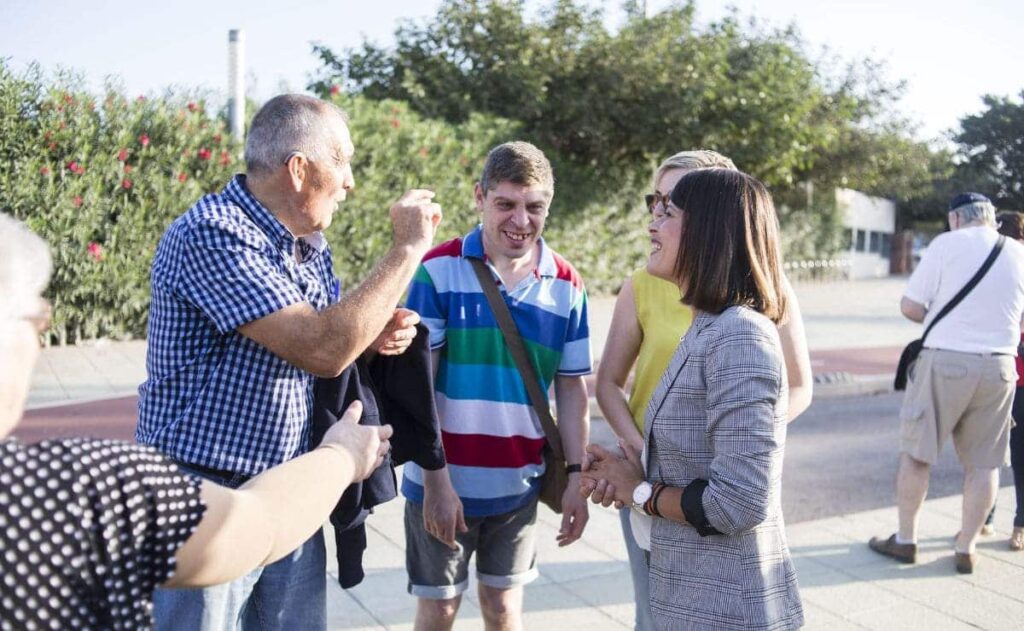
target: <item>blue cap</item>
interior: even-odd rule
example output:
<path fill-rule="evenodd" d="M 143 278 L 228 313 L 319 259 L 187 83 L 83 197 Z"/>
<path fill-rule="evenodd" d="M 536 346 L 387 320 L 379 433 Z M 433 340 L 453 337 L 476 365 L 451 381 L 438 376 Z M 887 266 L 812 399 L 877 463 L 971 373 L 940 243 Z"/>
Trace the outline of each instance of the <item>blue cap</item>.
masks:
<path fill-rule="evenodd" d="M 967 192 L 965 193 L 961 193 L 953 197 L 949 203 L 949 211 L 953 211 L 962 206 L 974 203 L 991 203 L 988 197 L 982 194 L 974 192 Z"/>

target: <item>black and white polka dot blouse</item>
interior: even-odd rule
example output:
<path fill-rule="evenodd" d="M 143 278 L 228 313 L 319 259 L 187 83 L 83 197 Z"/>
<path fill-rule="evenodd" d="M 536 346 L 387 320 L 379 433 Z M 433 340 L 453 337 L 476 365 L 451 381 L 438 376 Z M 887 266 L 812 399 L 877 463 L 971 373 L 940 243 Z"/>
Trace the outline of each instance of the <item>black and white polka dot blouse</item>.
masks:
<path fill-rule="evenodd" d="M 176 552 L 195 530 L 205 509 L 200 499 L 198 479 L 180 472 L 174 464 L 153 449 L 121 442 L 80 439 L 49 441 L 30 446 L 13 439 L 0 440 L 0 629 L 16 631 L 39 629 L 150 629 L 153 588 L 173 575 Z"/>

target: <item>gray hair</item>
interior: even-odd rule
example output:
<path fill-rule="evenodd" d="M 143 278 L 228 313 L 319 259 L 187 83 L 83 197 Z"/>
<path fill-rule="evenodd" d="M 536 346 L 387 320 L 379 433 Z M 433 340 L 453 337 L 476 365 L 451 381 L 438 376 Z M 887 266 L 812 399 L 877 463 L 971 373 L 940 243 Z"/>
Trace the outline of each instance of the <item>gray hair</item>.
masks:
<path fill-rule="evenodd" d="M 738 170 L 732 160 L 725 156 L 712 150 L 691 150 L 677 153 L 663 161 L 654 172 L 652 187 L 656 188 L 658 182 L 667 171 L 677 169 L 724 168 L 734 171 Z"/>
<path fill-rule="evenodd" d="M 328 160 L 335 149 L 329 123 L 333 117 L 347 124 L 347 117 L 343 110 L 333 104 L 311 96 L 294 94 L 285 94 L 273 98 L 261 107 L 253 119 L 245 145 L 245 159 L 247 172 L 254 175 L 268 174 L 285 163 L 290 153 L 300 150 L 311 162 L 323 162 Z"/>
<path fill-rule="evenodd" d="M 968 224 L 978 222 L 993 227 L 997 226 L 995 216 L 996 210 L 993 204 L 987 201 L 979 201 L 962 205 L 951 211 L 957 215 L 961 224 Z"/>
<path fill-rule="evenodd" d="M 0 323 L 26 315 L 38 308 L 37 302 L 49 281 L 52 268 L 51 256 L 47 244 L 20 221 L 9 215 L 0 213 L 0 241 L 3 245 L 0 249 Z"/>

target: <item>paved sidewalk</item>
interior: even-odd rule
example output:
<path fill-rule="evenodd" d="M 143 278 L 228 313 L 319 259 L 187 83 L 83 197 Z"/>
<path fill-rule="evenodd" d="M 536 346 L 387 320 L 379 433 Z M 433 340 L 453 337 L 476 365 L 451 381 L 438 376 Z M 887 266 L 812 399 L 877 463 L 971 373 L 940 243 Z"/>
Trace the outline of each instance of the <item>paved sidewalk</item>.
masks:
<path fill-rule="evenodd" d="M 922 539 L 918 565 L 900 565 L 870 551 L 865 543 L 872 535 L 888 535 L 895 529 L 896 509 L 877 510 L 786 526 L 804 605 L 807 629 L 833 631 L 862 629 L 942 631 L 962 629 L 1010 630 L 1024 627 L 1024 554 L 1007 550 L 1005 529 L 983 539 L 978 548 L 981 559 L 973 575 L 958 575 L 953 567 L 952 537 L 959 528 L 959 496 L 927 501 L 921 515 Z M 539 579 L 525 589 L 525 629 L 586 629 L 590 631 L 632 629 L 633 608 L 628 563 L 617 516 L 612 510 L 592 506 L 590 522 L 582 539 L 566 549 L 554 544 L 560 520 L 544 506 L 539 510 Z M 329 628 L 333 631 L 378 629 L 411 630 L 415 612 L 415 599 L 406 593 L 401 501 L 386 503 L 368 522 L 367 579 L 347 592 L 338 586 L 333 561 L 328 563 Z M 484 629 L 473 578 L 455 626 L 458 631 Z M 1012 521 L 1013 489 L 1000 490 L 996 523 L 1008 526 Z"/>
<path fill-rule="evenodd" d="M 787 532 L 804 600 L 808 629 L 885 629 L 939 631 L 950 629 L 1024 629 L 1024 553 L 1012 553 L 1005 547 L 1015 501 L 1011 487 L 1000 489 L 996 524 L 1001 530 L 978 545 L 982 560 L 973 576 L 960 576 L 953 570 L 952 537 L 959 528 L 959 495 L 926 502 L 921 518 L 921 561 L 915 566 L 899 565 L 871 552 L 865 544 L 871 535 L 889 535 L 896 525 L 895 507 L 788 525 Z M 920 328 L 900 318 L 897 306 L 905 279 L 797 285 L 816 376 L 829 379 L 816 385 L 816 397 L 888 390 L 899 349 L 920 334 Z M 584 629 L 594 631 L 632 628 L 632 589 L 618 518 L 613 511 L 594 507 L 584 539 L 562 550 L 554 544 L 560 519 L 544 507 L 539 511 L 539 579 L 526 589 L 526 629 Z M 90 434 L 129 437 L 136 393 L 144 376 L 145 343 L 138 341 L 85 344 L 75 347 L 45 349 L 36 370 L 28 403 L 31 410 L 20 430 L 78 435 L 80 427 L 90 427 Z M 394 501 L 382 506 L 368 523 L 367 579 L 360 586 L 344 592 L 336 584 L 336 569 L 328 568 L 330 629 L 411 629 L 416 601 L 406 594 L 402 502 Z M 591 313 L 595 349 L 603 348 L 614 299 L 593 299 Z M 455 629 L 483 629 L 475 587 L 470 585 Z M 595 417 L 594 438 L 611 434 L 606 423 Z"/>
<path fill-rule="evenodd" d="M 888 389 L 900 350 L 909 341 L 920 335 L 920 327 L 902 318 L 897 306 L 906 280 L 902 277 L 876 280 L 796 284 L 795 288 L 805 321 L 814 374 L 827 378 L 817 392 L 817 396 L 871 392 Z M 36 367 L 27 407 L 33 409 L 135 395 L 139 384 L 145 379 L 145 341 L 116 342 L 102 340 L 69 347 L 45 348 Z M 605 343 L 615 300 L 612 296 L 591 299 L 589 312 L 594 353 L 599 354 Z"/>

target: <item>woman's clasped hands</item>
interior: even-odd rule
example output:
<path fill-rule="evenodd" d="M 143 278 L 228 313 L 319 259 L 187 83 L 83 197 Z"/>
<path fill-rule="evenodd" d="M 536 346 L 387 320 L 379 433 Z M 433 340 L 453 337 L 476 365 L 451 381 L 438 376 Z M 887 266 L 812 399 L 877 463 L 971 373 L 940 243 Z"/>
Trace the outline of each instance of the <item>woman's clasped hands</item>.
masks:
<path fill-rule="evenodd" d="M 586 449 L 586 453 L 580 485 L 580 493 L 594 503 L 607 507 L 614 505 L 618 509 L 632 504 L 632 491 L 645 479 L 639 451 L 620 439 L 619 443 L 620 453 L 616 454 L 597 444 L 589 444 Z"/>

